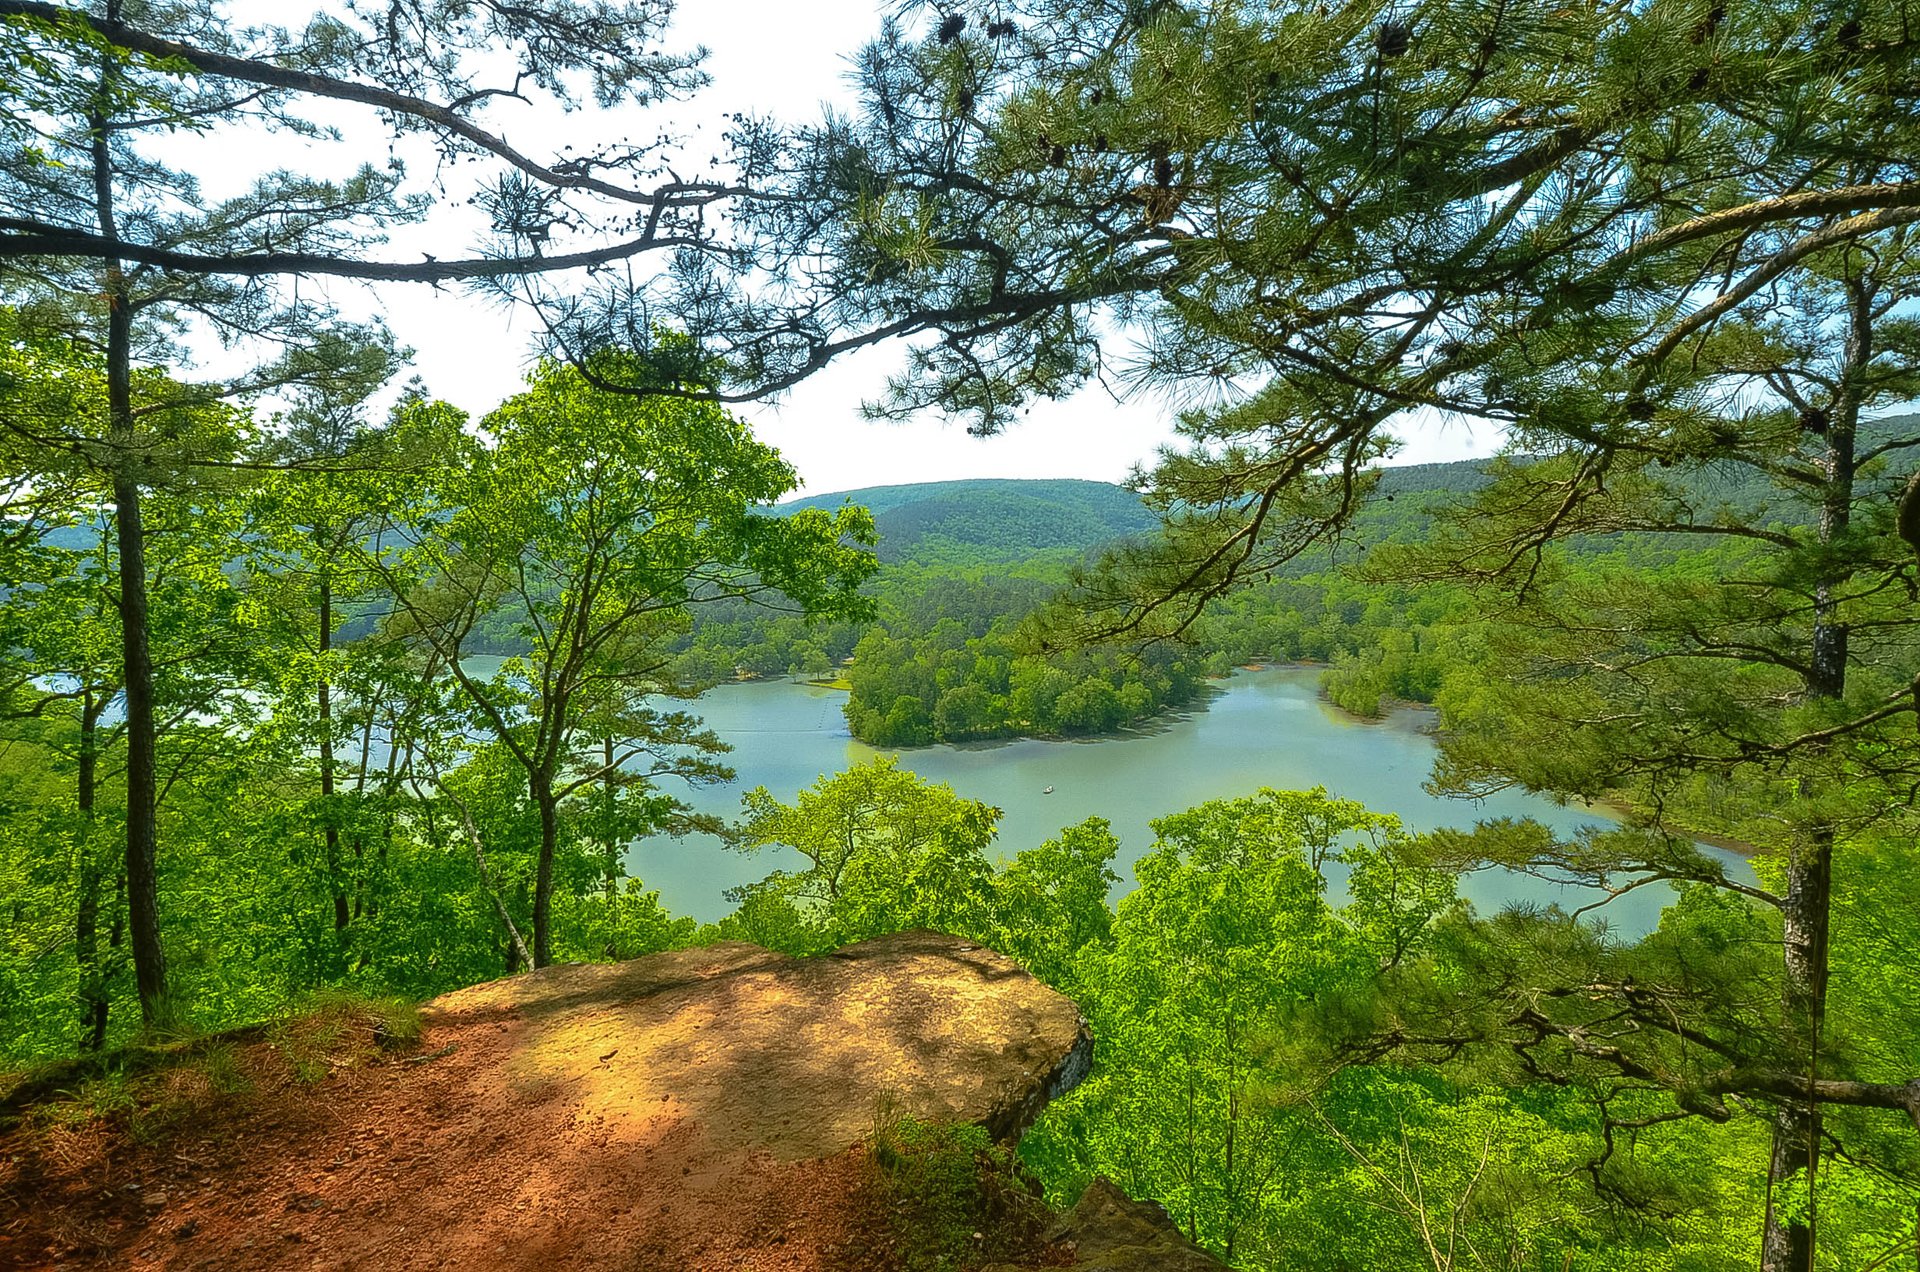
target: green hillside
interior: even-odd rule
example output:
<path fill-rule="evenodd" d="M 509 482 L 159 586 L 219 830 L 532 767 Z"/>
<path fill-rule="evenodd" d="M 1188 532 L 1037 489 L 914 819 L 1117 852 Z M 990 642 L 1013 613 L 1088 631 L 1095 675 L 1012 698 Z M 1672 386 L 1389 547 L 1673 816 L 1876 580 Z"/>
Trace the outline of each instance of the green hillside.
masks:
<path fill-rule="evenodd" d="M 875 513 L 883 561 L 951 568 L 1032 561 L 1037 556 L 1079 554 L 1127 536 L 1151 533 L 1159 523 L 1137 494 L 1118 485 L 1078 479 L 976 479 L 873 487 L 806 497 L 780 505 L 779 511 L 861 504 Z M 1450 496 L 1471 492 L 1486 481 L 1482 460 L 1394 467 L 1385 470 L 1377 495 L 1360 515 L 1359 533 L 1367 541 L 1402 540 L 1419 535 L 1427 523 L 1426 510 Z M 1312 568 L 1324 568 L 1326 562 L 1316 559 Z"/>
<path fill-rule="evenodd" d="M 1133 492 L 1112 484 L 1078 479 L 978 479 L 910 485 L 881 486 L 809 497 L 782 505 L 782 511 L 808 507 L 836 508 L 848 503 L 864 505 L 873 511 L 881 537 L 880 554 L 884 561 L 957 566 L 1030 561 L 1037 553 L 1078 553 L 1118 538 L 1150 531 L 1158 523 Z"/>

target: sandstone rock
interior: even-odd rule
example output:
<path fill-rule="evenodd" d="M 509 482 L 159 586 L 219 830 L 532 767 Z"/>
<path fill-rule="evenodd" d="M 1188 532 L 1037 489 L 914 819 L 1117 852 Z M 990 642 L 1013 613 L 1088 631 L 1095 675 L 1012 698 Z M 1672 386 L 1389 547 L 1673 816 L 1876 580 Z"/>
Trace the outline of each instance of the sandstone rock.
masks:
<path fill-rule="evenodd" d="M 1079 1203 L 1046 1234 L 1050 1243 L 1072 1243 L 1076 1260 L 1069 1266 L 1094 1272 L 1225 1272 L 1225 1266 L 1187 1240 L 1160 1205 L 1134 1200 L 1106 1177 L 1098 1177 L 1088 1188 Z M 1009 1265 L 996 1265 L 981 1272 L 1021 1272 Z"/>
<path fill-rule="evenodd" d="M 711 1144 L 766 1151 L 782 1161 L 830 1156 L 864 1140 L 883 1100 L 918 1118 L 982 1124 L 999 1139 L 1017 1138 L 1048 1100 L 1077 1084 L 1090 1065 L 1091 1039 L 1076 1006 L 994 951 L 940 934 L 912 931 L 852 945 L 820 958 L 797 960 L 740 942 L 664 953 L 622 963 L 557 966 L 456 991 L 428 1004 L 424 1017 L 430 1031 L 497 1018 L 515 1022 L 511 1079 L 524 1093 L 566 1099 L 579 1119 L 605 1123 L 667 1111 L 699 1124 Z"/>
<path fill-rule="evenodd" d="M 1076 1006 L 1001 956 L 955 938 L 920 932 L 869 941 L 813 960 L 795 960 L 742 944 L 664 953 L 620 964 L 558 966 L 458 991 L 426 1005 L 418 1054 L 336 1071 L 318 1084 L 262 1084 L 247 1098 L 221 1102 L 158 1146 L 99 1138 L 95 1157 L 51 1156 L 0 1129 L 0 1267 L 51 1267 L 75 1230 L 96 1234 L 81 1267 L 274 1272 L 364 1268 L 390 1272 L 584 1272 L 608 1268 L 712 1272 L 871 1272 L 897 1263 L 895 1213 L 879 1207 L 874 1163 L 864 1150 L 881 1106 L 925 1119 L 977 1123 L 1008 1139 L 1088 1070 L 1092 1043 Z M 277 1073 L 285 1060 L 269 1037 L 241 1047 L 241 1063 Z M 143 1186 L 106 1195 L 97 1182 L 108 1173 Z"/>

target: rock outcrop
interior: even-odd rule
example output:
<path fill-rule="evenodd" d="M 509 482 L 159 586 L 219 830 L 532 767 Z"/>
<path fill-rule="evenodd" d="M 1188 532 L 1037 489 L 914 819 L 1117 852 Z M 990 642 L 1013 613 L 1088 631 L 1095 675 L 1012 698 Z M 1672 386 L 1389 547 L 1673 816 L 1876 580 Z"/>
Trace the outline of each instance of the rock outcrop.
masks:
<path fill-rule="evenodd" d="M 145 1078 L 156 1111 L 139 1134 L 109 1119 L 0 1133 L 0 1267 L 158 1268 L 258 1272 L 298 1269 L 594 1269 L 876 1272 L 897 1266 L 898 1236 L 862 1150 L 882 1109 L 930 1120 L 977 1123 L 1008 1139 L 1087 1070 L 1092 1045 L 1077 1007 L 998 954 L 952 937 L 908 932 L 799 961 L 742 943 L 663 953 L 624 963 L 552 967 L 447 994 L 423 1009 L 424 1035 L 413 1054 L 380 1059 L 371 1042 L 320 1032 L 297 1077 L 272 1029 L 229 1045 L 218 1085 L 190 1066 Z"/>
<path fill-rule="evenodd" d="M 316 1017 L 231 1038 L 218 1071 L 188 1065 L 148 1076 L 146 1129 L 109 1120 L 25 1122 L 0 1136 L 0 1266 L 201 1269 L 242 1272 L 318 1269 L 593 1269 L 890 1272 L 911 1240 L 865 1146 L 881 1116 L 978 1124 L 1007 1141 L 1089 1070 L 1092 1042 L 1076 1006 L 997 953 L 951 937 L 918 931 L 863 943 L 801 961 L 741 943 L 670 952 L 622 963 L 554 967 L 460 990 L 425 1006 L 423 1038 L 412 1055 L 382 1057 L 371 1024 L 358 1041 Z M 1212 1271 L 1156 1208 L 1131 1202 L 1104 1180 L 1037 1245 L 1044 1217 L 1019 1237 L 1032 1266 Z M 304 1028 L 303 1061 L 292 1063 L 294 1038 Z"/>
<path fill-rule="evenodd" d="M 1098 1177 L 1088 1188 L 1078 1204 L 1048 1231 L 1045 1238 L 1053 1247 L 1073 1250 L 1071 1267 L 1089 1272 L 1226 1272 L 1223 1265 L 1187 1240 L 1160 1205 L 1132 1199 L 1108 1178 Z M 1025 1272 L 1011 1265 L 996 1265 L 981 1272 Z"/>
<path fill-rule="evenodd" d="M 1079 1082 L 1090 1064 L 1091 1039 L 1076 1006 L 994 951 L 940 934 L 913 931 L 856 944 L 820 958 L 797 960 L 749 944 L 727 943 L 617 963 L 554 967 L 457 991 L 429 1003 L 424 1016 L 431 1034 L 511 1021 L 513 1044 L 499 1059 L 504 1080 L 519 1090 L 569 1102 L 577 1119 L 604 1127 L 657 1119 L 663 1111 L 695 1123 L 713 1146 L 764 1151 L 783 1161 L 832 1156 L 866 1139 L 883 1102 L 920 1119 L 983 1124 L 997 1139 L 1016 1139 L 1050 1099 Z"/>

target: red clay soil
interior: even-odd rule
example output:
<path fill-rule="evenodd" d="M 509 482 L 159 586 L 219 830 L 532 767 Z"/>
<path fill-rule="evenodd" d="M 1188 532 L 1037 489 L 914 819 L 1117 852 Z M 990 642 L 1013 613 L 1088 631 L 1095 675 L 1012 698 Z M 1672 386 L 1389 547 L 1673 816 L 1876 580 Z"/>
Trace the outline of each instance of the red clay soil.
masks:
<path fill-rule="evenodd" d="M 798 964 L 743 945 L 587 969 L 557 968 L 461 992 L 431 1005 L 422 1042 L 408 1055 L 374 1054 L 368 1031 L 322 1039 L 335 1063 L 319 1082 L 297 1081 L 289 1061 L 300 1039 L 280 1038 L 231 1048 L 225 1066 L 186 1065 L 146 1081 L 146 1117 L 75 1117 L 42 1107 L 0 1137 L 0 1268 L 333 1269 L 748 1269 L 789 1272 L 890 1272 L 899 1265 L 865 1150 L 842 1134 L 851 1116 L 871 1127 L 876 1091 L 932 1091 L 932 1114 L 984 1115 L 915 1067 L 937 1067 L 951 994 L 973 994 L 992 1028 L 1047 1037 L 1013 1039 L 1021 1066 L 1072 1043 L 1078 1016 L 1014 979 L 997 955 L 923 936 L 921 946 L 836 966 L 833 958 Z M 837 1110 L 795 1070 L 811 1028 L 837 1035 L 820 1059 L 849 1082 Z M 893 1038 L 888 1022 L 902 1011 L 928 1017 Z M 886 1053 L 873 1073 L 858 1074 L 853 1054 Z M 1019 1093 L 1002 1078 L 986 1095 L 1004 1105 Z M 797 1105 L 768 1098 L 778 1083 L 796 1084 Z M 720 1038 L 730 1011 L 747 1038 Z M 959 1025 L 982 1023 L 961 1004 Z M 846 1038 L 847 1012 L 862 1026 Z"/>

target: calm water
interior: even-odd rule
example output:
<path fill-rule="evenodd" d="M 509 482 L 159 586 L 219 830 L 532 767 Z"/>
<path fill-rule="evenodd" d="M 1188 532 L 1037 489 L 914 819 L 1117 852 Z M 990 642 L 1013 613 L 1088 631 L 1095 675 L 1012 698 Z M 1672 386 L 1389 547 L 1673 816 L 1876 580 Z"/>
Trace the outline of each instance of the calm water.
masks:
<path fill-rule="evenodd" d="M 1421 789 L 1436 754 L 1425 711 L 1403 710 L 1378 723 L 1357 722 L 1320 701 L 1315 668 L 1278 668 L 1235 675 L 1205 707 L 1138 733 L 1087 741 L 1020 741 L 913 749 L 901 753 L 901 766 L 1004 810 L 996 846 L 1004 857 L 1039 843 L 1091 815 L 1105 816 L 1123 845 L 1116 866 L 1126 890 L 1132 886 L 1131 865 L 1153 845 L 1149 821 L 1208 800 L 1249 794 L 1263 786 L 1289 790 L 1325 786 L 1330 794 L 1398 814 L 1411 831 L 1469 825 L 1482 818 L 1531 816 L 1561 831 L 1610 820 L 1603 811 L 1562 807 L 1542 798 L 1515 792 L 1473 802 L 1438 798 Z M 844 693 L 800 683 L 769 681 L 717 687 L 694 706 L 734 749 L 728 760 L 740 775 L 734 784 L 691 792 L 690 802 L 705 811 L 737 816 L 740 793 L 762 784 L 784 801 L 819 778 L 882 752 L 850 738 L 841 710 Z M 660 894 L 667 908 L 709 922 L 729 910 L 722 890 L 802 862 L 788 849 L 741 855 L 706 836 L 644 842 L 629 855 L 629 870 Z M 1482 872 L 1464 879 L 1462 890 L 1484 912 L 1516 900 L 1571 903 L 1592 899 L 1572 890 L 1501 872 Z M 1648 930 L 1669 892 L 1650 888 L 1613 902 L 1604 913 L 1615 926 L 1633 933 Z"/>

